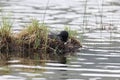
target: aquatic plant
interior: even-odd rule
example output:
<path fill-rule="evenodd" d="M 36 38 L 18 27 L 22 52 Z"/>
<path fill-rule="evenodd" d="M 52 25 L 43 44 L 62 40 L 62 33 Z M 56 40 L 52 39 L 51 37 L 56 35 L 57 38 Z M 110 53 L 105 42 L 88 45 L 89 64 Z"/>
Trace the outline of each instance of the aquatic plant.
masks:
<path fill-rule="evenodd" d="M 30 52 L 31 53 L 35 51 L 36 52 L 40 51 L 38 52 L 42 53 L 46 53 L 47 51 L 46 50 L 47 48 L 48 34 L 49 31 L 46 25 L 45 27 L 45 24 L 40 24 L 38 20 L 34 19 L 32 19 L 31 23 L 27 24 L 25 27 L 25 29 L 20 32 L 17 36 L 17 41 L 18 39 L 17 43 L 20 47 L 22 52 L 24 53 L 29 53 Z M 25 55 L 28 56 L 27 54 Z"/>
<path fill-rule="evenodd" d="M 64 30 L 68 31 L 69 35 L 69 40 L 71 41 L 68 41 L 68 45 L 67 43 L 68 50 L 68 51 L 72 51 L 76 50 L 81 47 L 82 47 L 82 44 L 81 44 L 79 40 L 82 40 L 84 38 L 82 38 L 80 33 L 79 35 L 77 30 L 74 30 L 72 29 L 68 26 L 66 26 Z M 78 35 L 80 39 L 78 40 L 78 36 L 77 38 Z M 68 47 L 69 46 L 71 46 L 73 47 L 69 47 Z"/>
<path fill-rule="evenodd" d="M 12 25 L 9 21 L 3 19 L 2 24 L 1 22 L 0 33 L 0 51 L 3 52 L 3 53 L 7 51 L 8 53 L 13 52 L 18 53 L 20 54 L 14 54 L 14 56 L 20 56 L 24 58 L 24 57 L 38 59 L 42 60 L 49 59 L 49 57 L 57 56 L 61 57 L 59 56 L 64 56 L 65 54 L 69 52 L 73 52 L 77 49 L 81 47 L 81 45 L 79 41 L 77 41 L 75 37 L 72 36 L 77 36 L 77 32 L 73 30 L 69 29 L 71 28 L 67 28 L 64 30 L 68 31 L 69 35 L 69 39 L 71 39 L 72 40 L 67 42 L 69 43 L 65 44 L 64 43 L 64 42 L 57 38 L 51 38 L 48 34 L 50 33 L 46 25 L 42 23 L 43 24 L 39 23 L 39 21 L 35 19 L 32 19 L 30 24 L 29 22 L 25 27 L 25 29 L 24 29 L 18 33 L 16 33 L 13 35 L 11 31 Z M 8 55 L 10 55 L 9 53 Z"/>
<path fill-rule="evenodd" d="M 47 26 L 43 25 L 45 24 L 40 24 L 39 21 L 35 20 L 37 19 L 32 19 L 32 23 L 30 24 L 28 24 L 26 31 L 27 31 L 29 35 L 34 35 L 35 40 L 34 47 L 36 50 L 38 48 L 40 43 L 41 43 L 41 40 L 43 40 L 42 44 L 43 42 L 45 46 L 47 44 L 46 40 L 47 42 L 48 31 Z"/>
<path fill-rule="evenodd" d="M 3 16 L 2 21 L 0 25 L 0 37 L 4 37 L 12 35 L 11 34 L 12 23 L 6 18 L 8 17 L 4 17 Z"/>
<path fill-rule="evenodd" d="M 9 17 L 2 17 L 2 21 L 0 25 L 0 51 L 9 51 L 10 49 L 10 45 L 12 42 L 12 35 L 11 37 L 12 33 L 11 32 L 12 24 L 8 18 Z"/>
<path fill-rule="evenodd" d="M 69 26 L 65 26 L 64 30 L 68 32 L 69 34 L 70 39 L 71 37 L 75 37 L 79 35 L 78 34 L 77 30 L 72 30 Z"/>

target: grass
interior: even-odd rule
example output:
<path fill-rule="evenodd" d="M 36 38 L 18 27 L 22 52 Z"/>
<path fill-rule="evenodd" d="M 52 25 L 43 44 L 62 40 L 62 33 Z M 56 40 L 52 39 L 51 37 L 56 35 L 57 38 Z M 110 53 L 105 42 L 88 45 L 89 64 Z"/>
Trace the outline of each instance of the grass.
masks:
<path fill-rule="evenodd" d="M 72 37 L 74 37 L 78 36 L 78 34 L 77 30 L 73 30 L 69 27 L 67 26 L 63 29 L 66 31 L 68 31 L 70 39 Z"/>
<path fill-rule="evenodd" d="M 32 22 L 26 25 L 24 30 L 21 31 L 18 35 L 18 44 L 20 44 L 22 49 L 23 53 L 26 52 L 25 49 L 28 50 L 28 54 L 30 51 L 30 56 L 31 54 L 31 52 L 36 51 L 38 51 L 44 53 L 43 55 L 47 52 L 46 48 L 47 49 L 48 33 L 49 31 L 46 25 L 44 24 L 40 24 L 38 20 L 34 19 L 33 19 L 30 21 Z"/>
<path fill-rule="evenodd" d="M 26 57 L 29 58 L 33 58 L 39 60 L 37 59 L 43 60 L 43 59 L 45 60 L 51 58 L 55 58 L 52 56 L 55 56 L 57 57 L 57 55 L 55 55 L 59 53 L 64 55 L 66 52 L 64 51 L 72 50 L 70 46 L 69 48 L 69 44 L 64 45 L 64 43 L 59 40 L 50 38 L 48 34 L 50 33 L 49 29 L 47 27 L 43 22 L 43 24 L 39 23 L 39 21 L 35 19 L 33 19 L 30 21 L 32 22 L 25 25 L 25 29 L 24 29 L 18 33 L 12 34 L 12 25 L 10 21 L 5 17 L 1 19 L 3 20 L 2 21 L 0 29 L 0 51 L 4 53 L 7 51 L 8 55 L 9 56 L 11 52 L 18 53 L 20 54 L 14 54 L 14 56 L 20 56 L 24 58 Z M 69 35 L 69 38 L 72 38 L 74 36 L 78 36 L 77 31 L 73 30 L 68 27 L 65 27 L 65 30 L 68 31 Z M 69 42 L 73 45 L 72 46 L 76 45 L 80 47 L 79 42 L 75 40 L 75 38 L 71 40 L 74 42 Z M 59 57 L 63 55 L 58 55 Z"/>
<path fill-rule="evenodd" d="M 12 26 L 11 22 L 6 18 L 8 17 L 4 17 L 3 16 L 2 21 L 0 25 L 0 37 L 4 37 L 11 36 L 11 30 Z"/>
<path fill-rule="evenodd" d="M 32 23 L 27 25 L 25 31 L 29 32 L 28 33 L 28 35 L 34 35 L 35 39 L 34 47 L 36 50 L 39 46 L 39 43 L 41 43 L 41 38 L 43 40 L 45 47 L 47 43 L 47 41 L 48 31 L 47 26 L 43 25 L 45 24 L 40 24 L 36 19 L 32 19 Z"/>
<path fill-rule="evenodd" d="M 77 48 L 79 48 L 82 47 L 81 43 L 79 42 L 82 41 L 82 38 L 80 34 L 79 35 L 77 30 L 74 30 L 70 28 L 69 26 L 66 26 L 65 29 L 63 30 L 68 31 L 69 34 L 69 39 L 71 43 L 70 43 L 70 46 L 72 44 L 72 46 L 74 46 L 74 48 L 78 49 Z M 78 38 L 79 40 L 77 40 Z M 79 41 L 79 40 L 81 40 Z M 71 50 L 73 50 L 71 49 Z"/>
<path fill-rule="evenodd" d="M 2 17 L 2 21 L 0 25 L 0 45 L 1 43 L 0 47 L 0 51 L 7 51 L 7 53 L 10 49 L 10 45 L 8 45 L 12 43 L 11 39 L 12 41 L 12 35 L 11 37 L 12 33 L 11 31 L 12 25 L 12 24 L 8 18 L 6 17 Z"/>

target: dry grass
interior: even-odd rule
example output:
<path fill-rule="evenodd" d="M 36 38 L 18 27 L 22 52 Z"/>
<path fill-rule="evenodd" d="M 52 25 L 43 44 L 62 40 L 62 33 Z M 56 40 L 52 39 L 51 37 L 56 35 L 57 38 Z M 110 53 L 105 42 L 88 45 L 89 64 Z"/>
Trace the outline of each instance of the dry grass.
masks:
<path fill-rule="evenodd" d="M 66 31 L 68 31 L 70 36 L 68 37 L 72 40 L 66 44 L 65 45 L 62 41 L 55 39 L 51 39 L 48 34 L 49 32 L 48 28 L 44 24 L 40 24 L 37 20 L 34 19 L 30 22 L 32 23 L 27 24 L 25 29 L 24 29 L 20 32 L 17 34 L 13 35 L 11 31 L 11 29 L 12 25 L 8 22 L 5 20 L 4 19 L 1 25 L 0 32 L 0 51 L 3 52 L 3 53 L 7 51 L 8 55 L 11 55 L 10 52 L 16 53 L 20 53 L 18 54 L 14 54 L 15 57 L 15 55 L 18 56 L 25 57 L 35 59 L 40 59 L 40 60 L 52 58 L 54 56 L 63 56 L 67 53 L 69 52 L 73 52 L 77 49 L 81 47 L 81 45 L 79 41 L 74 37 L 71 36 L 75 36 L 77 32 L 70 29 L 71 28 L 66 28 Z"/>
<path fill-rule="evenodd" d="M 0 25 L 0 51 L 2 52 L 6 51 L 4 52 L 9 52 L 10 50 L 10 44 L 11 46 L 13 39 L 12 41 L 13 37 L 11 35 L 11 31 L 12 25 L 8 19 L 6 18 L 8 17 L 4 17 L 3 16 L 2 21 Z"/>

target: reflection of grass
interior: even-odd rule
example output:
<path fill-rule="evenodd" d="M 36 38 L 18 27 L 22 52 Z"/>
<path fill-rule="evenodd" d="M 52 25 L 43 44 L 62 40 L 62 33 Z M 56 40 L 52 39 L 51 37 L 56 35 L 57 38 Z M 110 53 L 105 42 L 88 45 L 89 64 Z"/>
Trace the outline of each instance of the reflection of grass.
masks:
<path fill-rule="evenodd" d="M 9 70 L 7 66 L 5 69 L 4 67 L 1 71 L 0 69 L 0 75 L 9 75 L 11 73 L 10 70 L 10 68 Z"/>

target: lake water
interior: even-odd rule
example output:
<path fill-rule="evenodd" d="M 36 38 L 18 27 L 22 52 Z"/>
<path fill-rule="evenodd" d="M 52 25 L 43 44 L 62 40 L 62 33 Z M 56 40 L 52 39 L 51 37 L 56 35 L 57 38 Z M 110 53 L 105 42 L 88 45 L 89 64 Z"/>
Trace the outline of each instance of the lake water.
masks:
<path fill-rule="evenodd" d="M 10 15 L 10 19 L 12 20 L 13 24 L 13 29 L 14 31 L 18 31 L 23 28 L 24 28 L 24 25 L 30 22 L 30 19 L 35 18 L 41 22 L 47 23 L 45 24 L 49 26 L 49 27 L 51 31 L 57 32 L 57 30 L 61 30 L 64 29 L 64 26 L 69 26 L 72 28 L 70 29 L 78 30 L 80 34 L 79 34 L 81 37 L 80 41 L 81 40 L 83 47 L 80 51 L 75 53 L 77 55 L 69 57 L 68 57 L 66 65 L 58 62 L 52 62 L 50 61 L 46 63 L 36 62 L 33 61 L 33 63 L 27 64 L 21 62 L 21 60 L 17 59 L 10 60 L 8 61 L 8 65 L 3 65 L 2 61 L 1 60 L 0 67 L 0 80 L 120 80 L 120 29 L 119 24 L 120 26 L 120 1 L 118 0 L 48 0 L 0 0 L 0 4 L 1 12 L 0 16 L 5 15 Z"/>

